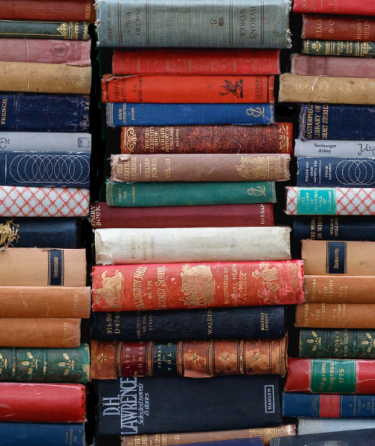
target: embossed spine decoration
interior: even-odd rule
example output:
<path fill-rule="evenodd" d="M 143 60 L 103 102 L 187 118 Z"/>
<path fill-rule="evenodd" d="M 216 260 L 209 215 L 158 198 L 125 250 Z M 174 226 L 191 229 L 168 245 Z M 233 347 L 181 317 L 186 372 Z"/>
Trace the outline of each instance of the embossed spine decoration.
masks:
<path fill-rule="evenodd" d="M 88 40 L 89 38 L 88 29 L 89 23 L 81 22 L 74 22 L 70 21 L 66 22 L 61 22 L 39 21 L 0 20 L 0 38 L 29 39 L 51 39 L 74 40 Z M 19 44 L 16 44 L 16 49 Z M 2 46 L 0 42 L 0 47 Z"/>
<path fill-rule="evenodd" d="M 355 57 L 368 57 L 370 58 L 375 56 L 375 42 L 332 41 L 328 40 L 320 40 L 314 41 L 308 40 L 304 40 L 303 43 L 302 53 L 308 55 L 342 56 Z M 352 101 L 353 104 L 358 102 Z M 325 102 L 333 102 L 328 100 Z"/>

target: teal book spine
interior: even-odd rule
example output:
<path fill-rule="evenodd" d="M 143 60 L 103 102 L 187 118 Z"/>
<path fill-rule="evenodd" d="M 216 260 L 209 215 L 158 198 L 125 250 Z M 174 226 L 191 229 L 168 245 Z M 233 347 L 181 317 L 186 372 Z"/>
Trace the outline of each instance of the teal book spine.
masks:
<path fill-rule="evenodd" d="M 42 21 L 27 21 L 5 20 L 0 20 L 0 37 L 5 38 L 51 39 L 76 40 L 88 40 L 89 36 L 88 31 L 88 27 L 89 23 L 83 22 L 64 22 Z"/>
<path fill-rule="evenodd" d="M 176 183 L 115 183 L 108 181 L 106 187 L 107 204 L 110 206 L 129 207 L 185 206 L 194 205 L 248 204 L 259 203 L 276 203 L 275 182 L 245 182 L 241 183 L 233 182 L 212 182 L 190 183 L 186 182 Z"/>

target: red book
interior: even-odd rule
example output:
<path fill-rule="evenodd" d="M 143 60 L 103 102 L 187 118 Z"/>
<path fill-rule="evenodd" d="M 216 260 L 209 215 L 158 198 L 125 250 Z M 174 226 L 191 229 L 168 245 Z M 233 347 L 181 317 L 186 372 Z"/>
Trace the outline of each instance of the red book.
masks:
<path fill-rule="evenodd" d="M 93 267 L 92 280 L 92 290 L 93 310 L 105 312 L 110 311 L 138 311 L 227 307 L 273 305 L 285 305 L 302 303 L 304 299 L 303 282 L 303 261 L 299 260 L 286 261 L 254 262 L 222 262 L 126 265 L 99 266 Z"/>
<path fill-rule="evenodd" d="M 110 74 L 104 76 L 102 80 L 102 101 L 114 103 L 212 103 L 265 103 L 274 102 L 273 90 L 274 86 L 274 76 L 207 76 L 143 75 L 115 76 Z"/>
<path fill-rule="evenodd" d="M 374 0 L 294 0 L 293 11 L 298 13 L 330 14 L 341 15 L 354 15 L 375 16 L 375 4 Z"/>
<path fill-rule="evenodd" d="M 0 0 L 0 20 L 6 20 L 57 21 L 91 21 L 91 0 Z"/>
<path fill-rule="evenodd" d="M 0 383 L 0 422 L 22 422 L 45 423 L 84 423 L 86 419 L 86 391 L 85 386 L 78 384 L 56 384 Z M 30 359 L 30 366 L 31 372 L 35 366 L 34 362 Z"/>
<path fill-rule="evenodd" d="M 280 74 L 280 67 L 279 60 L 280 50 L 225 49 L 137 49 L 115 50 L 113 54 L 112 67 L 112 73 L 118 75 L 141 74 L 161 74 L 202 75 L 216 75 L 220 74 L 237 75 L 263 74 L 267 75 L 274 74 Z"/>
<path fill-rule="evenodd" d="M 303 21 L 302 38 L 314 40 L 316 39 L 321 40 L 367 41 L 371 42 L 375 41 L 375 18 L 359 16 L 352 17 L 335 15 L 329 16 L 310 14 L 303 14 Z"/>
<path fill-rule="evenodd" d="M 196 206 L 155 207 L 131 208 L 109 207 L 105 201 L 91 205 L 91 223 L 93 228 L 157 228 L 172 227 L 176 228 L 191 227 L 223 227 L 274 226 L 273 209 L 273 204 L 260 204 Z"/>

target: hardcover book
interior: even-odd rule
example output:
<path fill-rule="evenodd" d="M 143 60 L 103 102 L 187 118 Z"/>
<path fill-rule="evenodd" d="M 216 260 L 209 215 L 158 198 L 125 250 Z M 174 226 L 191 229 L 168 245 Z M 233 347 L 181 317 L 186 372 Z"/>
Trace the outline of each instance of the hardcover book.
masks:
<path fill-rule="evenodd" d="M 372 0 L 364 0 L 358 4 L 354 4 L 352 0 L 339 0 L 334 3 L 329 0 L 310 0 L 310 2 L 306 2 L 305 0 L 294 0 L 293 12 L 308 13 L 335 14 L 354 15 L 375 16 L 375 5 Z"/>
<path fill-rule="evenodd" d="M 0 132 L 0 155 L 2 150 L 9 151 L 21 151 L 54 152 L 91 152 L 91 142 L 92 138 L 90 134 L 86 133 L 71 133 L 39 132 L 19 132 Z"/>
<path fill-rule="evenodd" d="M 375 141 L 337 140 L 313 140 L 303 141 L 298 138 L 295 142 L 294 155 L 298 157 L 306 156 L 324 158 L 322 157 L 353 158 L 364 158 L 375 157 Z"/>
<path fill-rule="evenodd" d="M 292 437 L 285 437 L 275 438 L 271 440 L 271 446 L 345 446 L 366 446 L 370 445 L 374 438 L 375 433 L 375 429 L 364 429 L 366 430 L 347 431 L 308 435 Z"/>
<path fill-rule="evenodd" d="M 305 40 L 303 42 L 302 54 L 318 55 L 360 57 L 374 57 L 375 53 L 375 42 L 362 42 L 326 40 L 315 41 Z M 314 102 L 320 102 L 319 100 Z"/>
<path fill-rule="evenodd" d="M 322 419 L 310 419 L 298 418 L 298 434 L 301 435 L 312 434 L 316 434 L 330 432 L 339 432 L 349 430 L 375 429 L 375 420 L 367 419 L 338 419 L 334 418 Z"/>
<path fill-rule="evenodd" d="M 78 40 L 86 40 L 89 38 L 88 29 L 89 23 L 84 22 L 44 21 L 4 20 L 0 20 L 0 37 L 5 40 L 12 38 L 12 41 L 24 39 L 23 45 L 17 43 L 13 50 L 21 49 L 26 44 L 35 40 L 37 46 L 41 39 L 58 39 L 60 42 L 54 41 L 57 52 L 63 50 L 65 42 L 61 39 Z M 33 54 L 35 54 L 35 44 L 31 43 L 30 62 L 44 62 L 40 60 L 33 61 Z M 29 62 L 26 60 L 8 60 L 16 62 Z M 54 62 L 56 55 L 52 54 L 49 56 Z M 4 51 L 0 42 L 0 55 Z M 72 42 L 73 48 L 77 42 Z M 1 60 L 6 61 L 9 59 L 2 59 Z M 15 55 L 16 59 L 20 56 Z M 85 64 L 90 66 L 90 63 Z M 9 52 L 10 47 L 6 54 Z"/>

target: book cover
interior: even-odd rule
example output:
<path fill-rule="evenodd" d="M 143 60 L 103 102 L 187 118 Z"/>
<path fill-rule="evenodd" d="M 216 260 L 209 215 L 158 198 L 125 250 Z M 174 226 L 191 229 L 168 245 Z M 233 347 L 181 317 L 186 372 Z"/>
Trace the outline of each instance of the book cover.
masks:
<path fill-rule="evenodd" d="M 347 57 L 374 57 L 375 53 L 375 42 L 342 41 L 340 40 L 337 41 L 333 40 L 322 40 L 318 41 L 304 40 L 303 43 L 302 53 L 310 55 L 342 56 Z M 332 102 L 327 100 L 326 102 Z"/>
<path fill-rule="evenodd" d="M 345 446 L 368 446 L 373 440 L 375 433 L 375 429 L 366 429 L 364 430 L 359 430 L 352 432 L 351 431 L 317 434 L 292 437 L 285 437 L 275 438 L 271 440 L 271 446 Z"/>
<path fill-rule="evenodd" d="M 54 152 L 76 152 L 91 153 L 91 146 L 92 136 L 87 133 L 67 133 L 45 132 L 20 132 L 0 132 L 0 155 L 3 149 L 5 151 L 21 151 Z"/>
<path fill-rule="evenodd" d="M 350 15 L 354 15 L 375 16 L 375 6 L 372 0 L 364 0 L 359 4 L 353 4 L 352 0 L 339 0 L 334 3 L 329 0 L 310 0 L 310 2 L 306 2 L 305 0 L 294 0 L 293 12 L 308 13 L 337 14 Z"/>
<path fill-rule="evenodd" d="M 295 141 L 294 155 L 297 157 L 317 157 L 321 158 L 325 157 L 346 158 L 359 158 L 357 159 L 375 157 L 375 141 L 338 140 L 311 140 L 303 141 L 297 138 Z"/>
<path fill-rule="evenodd" d="M 55 42 L 57 51 L 61 51 L 64 46 L 63 40 L 67 39 L 72 40 L 89 40 L 88 28 L 89 23 L 85 22 L 63 21 L 36 21 L 14 20 L 0 20 L 0 37 L 6 39 L 12 38 L 12 40 L 21 39 L 27 39 L 24 44 L 34 40 L 38 46 L 39 39 L 61 39 L 61 42 Z M 32 55 L 35 54 L 35 45 L 31 44 L 31 57 L 30 62 L 32 62 Z M 16 44 L 14 50 L 22 48 L 22 44 Z M 29 60 L 10 60 L 16 62 L 26 62 Z M 61 20 L 60 17 L 55 20 Z M 0 45 L 0 49 L 4 45 Z M 53 53 L 52 56 L 55 61 Z M 9 50 L 5 53 L 8 54 Z M 18 57 L 16 54 L 14 57 Z"/>
<path fill-rule="evenodd" d="M 330 432 L 339 432 L 349 430 L 375 429 L 375 420 L 367 419 L 338 419 L 334 418 L 322 419 L 310 419 L 298 418 L 298 434 L 301 435 L 312 434 L 316 434 Z"/>

